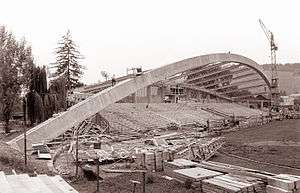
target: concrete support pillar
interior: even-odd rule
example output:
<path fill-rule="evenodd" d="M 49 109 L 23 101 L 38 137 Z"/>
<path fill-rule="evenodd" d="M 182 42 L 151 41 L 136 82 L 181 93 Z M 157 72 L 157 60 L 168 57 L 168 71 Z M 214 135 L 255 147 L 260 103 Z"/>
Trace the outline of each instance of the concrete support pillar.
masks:
<path fill-rule="evenodd" d="M 148 104 L 151 103 L 151 86 L 147 86 L 146 91 L 147 98 L 147 102 Z"/>
<path fill-rule="evenodd" d="M 261 101 L 261 109 L 263 109 L 263 105 L 264 101 Z"/>
<path fill-rule="evenodd" d="M 247 107 L 250 108 L 250 103 L 248 99 L 247 102 Z"/>
<path fill-rule="evenodd" d="M 162 86 L 161 88 L 160 86 L 160 94 L 161 102 L 165 101 L 164 100 L 164 95 L 166 87 Z"/>
<path fill-rule="evenodd" d="M 208 93 L 206 97 L 208 104 L 210 101 L 210 95 Z"/>
<path fill-rule="evenodd" d="M 185 91 L 186 96 L 186 100 L 190 100 L 191 98 L 191 93 L 190 89 L 185 88 L 184 93 Z"/>
<path fill-rule="evenodd" d="M 134 93 L 131 95 L 133 103 L 137 103 L 137 100 L 136 93 Z"/>

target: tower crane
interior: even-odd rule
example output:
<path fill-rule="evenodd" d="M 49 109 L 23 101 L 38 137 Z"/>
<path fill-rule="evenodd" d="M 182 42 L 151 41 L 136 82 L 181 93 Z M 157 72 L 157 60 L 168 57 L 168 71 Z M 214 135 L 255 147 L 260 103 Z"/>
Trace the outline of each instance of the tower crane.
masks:
<path fill-rule="evenodd" d="M 271 106 L 277 106 L 279 103 L 279 88 L 278 90 L 279 81 L 277 69 L 276 58 L 276 52 L 278 49 L 278 47 L 276 43 L 275 42 L 273 33 L 269 30 L 268 30 L 260 18 L 259 21 L 260 25 L 266 36 L 268 40 L 270 45 L 271 57 L 271 97 Z M 273 105 L 272 103 L 273 101 Z"/>

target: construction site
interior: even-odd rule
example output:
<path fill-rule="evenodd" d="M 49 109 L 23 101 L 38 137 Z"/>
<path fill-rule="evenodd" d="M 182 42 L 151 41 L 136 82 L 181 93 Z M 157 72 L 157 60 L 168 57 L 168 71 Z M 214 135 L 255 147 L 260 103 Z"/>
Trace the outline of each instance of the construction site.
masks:
<path fill-rule="evenodd" d="M 278 48 L 272 32 L 267 29 L 263 22 L 259 20 L 260 25 L 267 38 L 270 48 L 270 71 L 266 72 L 261 65 L 246 56 L 230 52 L 207 54 L 185 59 L 156 68 L 146 69 L 139 67 L 128 68 L 126 75 L 112 78 L 98 83 L 80 86 L 74 89 L 69 89 L 66 95 L 68 106 L 62 111 L 55 112 L 49 119 L 28 127 L 28 109 L 12 119 L 12 130 L 8 133 L 4 132 L 4 122 L 0 122 L 0 193 L 90 193 L 94 192 L 111 193 L 243 193 L 300 193 L 300 110 L 296 100 L 298 95 L 281 96 L 280 81 L 277 69 L 276 52 Z"/>
<path fill-rule="evenodd" d="M 151 192 L 255 192 L 263 193 L 300 192 L 300 176 L 299 112 L 291 108 L 284 110 L 278 103 L 275 81 L 270 80 L 256 62 L 243 56 L 229 53 L 219 53 L 200 56 L 184 60 L 149 71 L 133 69 L 133 73 L 115 80 L 79 88 L 69 95 L 69 101 L 73 103 L 70 108 L 37 125 L 23 133 L 22 126 L 16 124 L 15 132 L 9 135 L 2 134 L 1 139 L 7 143 L 1 145 L 0 192 L 38 192 L 36 186 L 42 187 L 41 191 L 52 192 Z M 23 161 L 26 157 L 26 168 Z"/>

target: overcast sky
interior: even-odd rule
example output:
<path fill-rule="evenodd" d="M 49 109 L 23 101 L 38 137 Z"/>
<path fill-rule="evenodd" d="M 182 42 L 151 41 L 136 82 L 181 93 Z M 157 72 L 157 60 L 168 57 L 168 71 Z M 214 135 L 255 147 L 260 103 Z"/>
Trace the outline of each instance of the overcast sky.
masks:
<path fill-rule="evenodd" d="M 269 45 L 257 19 L 261 18 L 267 27 L 272 31 L 279 46 L 278 61 L 284 63 L 300 61 L 300 3 L 296 0 L 277 1 L 267 0 L 209 0 L 205 1 L 197 0 L 118 0 L 93 0 L 0 0 L 0 25 L 4 25 L 20 38 L 24 36 L 32 46 L 37 65 L 47 65 L 55 60 L 53 51 L 62 35 L 69 29 L 74 40 L 79 46 L 81 52 L 86 58 L 81 62 L 87 67 L 83 79 L 86 84 L 96 82 L 102 78 L 99 71 L 104 70 L 117 76 L 126 74 L 126 68 L 142 66 L 146 69 L 154 68 L 183 59 L 199 55 L 220 52 L 230 52 L 240 54 L 248 57 L 259 63 L 266 63 L 270 61 Z"/>

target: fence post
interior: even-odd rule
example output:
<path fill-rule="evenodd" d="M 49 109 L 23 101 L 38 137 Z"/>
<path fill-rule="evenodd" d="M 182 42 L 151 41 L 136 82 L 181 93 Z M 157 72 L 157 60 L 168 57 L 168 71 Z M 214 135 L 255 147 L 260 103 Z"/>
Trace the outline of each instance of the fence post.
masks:
<path fill-rule="evenodd" d="M 143 188 L 142 186 L 143 192 L 144 193 L 145 193 L 146 179 L 146 173 L 144 172 L 142 172 L 142 182 Z M 141 154 L 144 156 L 142 157 L 143 163 L 143 169 L 146 170 L 147 169 L 146 164 L 146 157 L 145 153 Z"/>
<path fill-rule="evenodd" d="M 156 172 L 157 171 L 156 158 L 156 152 L 154 150 L 154 171 Z"/>

